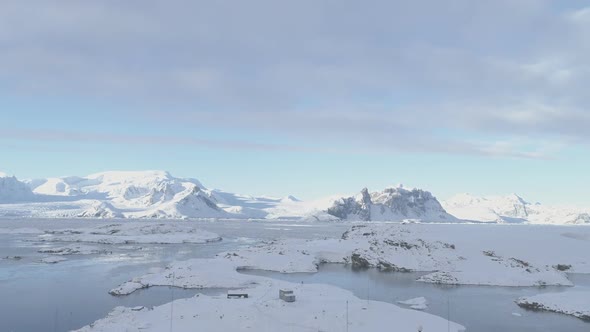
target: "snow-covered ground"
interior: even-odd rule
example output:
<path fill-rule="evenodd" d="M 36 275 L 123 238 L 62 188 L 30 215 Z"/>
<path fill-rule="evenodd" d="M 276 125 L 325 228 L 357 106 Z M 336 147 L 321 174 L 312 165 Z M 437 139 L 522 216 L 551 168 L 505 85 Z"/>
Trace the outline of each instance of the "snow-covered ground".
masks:
<path fill-rule="evenodd" d="M 347 263 L 359 268 L 376 267 L 385 271 L 427 271 L 431 273 L 421 277 L 420 281 L 445 284 L 456 284 L 514 286 L 572 285 L 564 271 L 590 273 L 590 256 L 586 255 L 590 247 L 590 240 L 582 240 L 557 233 L 550 228 L 518 226 L 495 227 L 496 234 L 485 234 L 481 225 L 464 225 L 462 232 L 447 232 L 444 228 L 426 224 L 372 224 L 354 226 L 339 239 L 304 240 L 286 239 L 271 241 L 235 251 L 218 254 L 216 258 L 208 260 L 191 260 L 173 264 L 166 270 L 139 277 L 112 290 L 113 294 L 128 294 L 134 290 L 156 285 L 177 285 L 190 288 L 202 288 L 219 281 L 219 274 L 231 279 L 230 287 L 242 287 L 254 281 L 234 271 L 242 269 L 258 269 L 285 273 L 302 272 L 315 272 L 320 263 Z M 523 245 L 522 240 L 526 236 L 535 238 Z"/>
<path fill-rule="evenodd" d="M 524 297 L 517 300 L 518 305 L 525 308 L 533 310 L 544 310 L 571 315 L 590 322 L 590 289 L 583 287 L 575 287 L 574 289 L 563 292 L 555 293 L 549 293 L 528 297 Z"/>
<path fill-rule="evenodd" d="M 361 300 L 349 292 L 332 286 L 313 284 L 296 284 L 259 277 L 250 277 L 256 279 L 256 284 L 246 289 L 234 290 L 234 292 L 249 294 L 247 299 L 229 299 L 225 296 L 206 296 L 202 295 L 177 301 L 151 309 L 143 308 L 116 308 L 107 317 L 79 330 L 84 332 L 113 331 L 167 331 L 173 323 L 173 331 L 279 331 L 283 330 L 294 331 L 381 331 L 385 330 L 406 331 L 463 331 L 462 326 L 433 315 L 403 308 L 384 302 Z M 279 299 L 279 289 L 288 289 L 293 291 L 296 297 L 296 302 L 288 303 Z M 234 280 L 223 278 L 214 285 L 229 281 L 225 286 L 235 286 Z"/>
<path fill-rule="evenodd" d="M 237 272 L 238 267 L 234 261 L 217 257 L 212 259 L 196 259 L 173 263 L 166 268 L 159 271 L 154 271 L 144 276 L 133 279 L 108 292 L 114 295 L 127 295 L 132 293 L 137 290 L 154 286 L 172 286 L 184 288 L 241 288 L 249 286 L 256 285 L 258 277 L 241 274 Z"/>

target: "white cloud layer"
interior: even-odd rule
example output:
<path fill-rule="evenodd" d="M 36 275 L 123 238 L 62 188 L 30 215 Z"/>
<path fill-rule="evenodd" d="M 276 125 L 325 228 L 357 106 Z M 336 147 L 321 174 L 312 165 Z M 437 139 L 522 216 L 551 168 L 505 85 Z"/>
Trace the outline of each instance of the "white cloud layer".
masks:
<path fill-rule="evenodd" d="M 154 121 L 181 121 L 199 127 L 249 130 L 330 145 L 336 142 L 387 150 L 475 154 L 531 158 L 546 157 L 559 147 L 571 143 L 587 145 L 590 140 L 590 94 L 590 8 L 576 2 L 565 8 L 560 1 L 537 0 L 455 1 L 294 1 L 114 1 L 7 1 L 0 2 L 0 83 L 10 93 L 86 96 L 133 104 L 135 111 L 152 116 Z M 525 137 L 532 143 L 520 144 Z"/>

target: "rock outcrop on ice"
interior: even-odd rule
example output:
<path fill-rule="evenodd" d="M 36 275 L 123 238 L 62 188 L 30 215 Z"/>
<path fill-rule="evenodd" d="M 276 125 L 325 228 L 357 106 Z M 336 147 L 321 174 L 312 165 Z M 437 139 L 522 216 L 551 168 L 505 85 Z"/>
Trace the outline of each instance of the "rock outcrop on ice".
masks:
<path fill-rule="evenodd" d="M 532 310 L 542 310 L 555 312 L 570 315 L 581 319 L 590 322 L 590 290 L 585 287 L 575 287 L 572 290 L 563 292 L 539 294 L 535 296 L 519 298 L 516 302 L 521 307 Z"/>
<path fill-rule="evenodd" d="M 539 224 L 585 224 L 590 223 L 590 209 L 586 210 L 574 207 L 546 206 L 539 203 L 530 203 L 518 195 L 514 194 L 503 196 L 490 196 L 480 197 L 467 194 L 459 194 L 443 202 L 442 205 L 448 212 L 461 219 L 488 222 L 511 223 L 518 223 L 527 222 Z"/>
<path fill-rule="evenodd" d="M 447 213 L 435 197 L 430 192 L 418 189 L 413 189 L 409 190 L 401 186 L 387 188 L 380 192 L 369 192 L 366 187 L 357 196 L 346 197 L 336 200 L 325 212 L 341 220 L 370 221 L 399 221 L 409 219 L 417 219 L 427 221 L 458 221 L 455 217 Z"/>
<path fill-rule="evenodd" d="M 111 224 L 90 228 L 83 228 L 52 230 L 38 236 L 37 240 L 41 242 L 69 242 L 111 244 L 162 244 L 185 243 L 201 244 L 205 243 L 221 241 L 221 237 L 216 234 L 196 228 L 189 224 L 181 223 L 158 223 L 126 222 L 118 224 Z M 68 252 L 68 249 L 62 249 Z"/>

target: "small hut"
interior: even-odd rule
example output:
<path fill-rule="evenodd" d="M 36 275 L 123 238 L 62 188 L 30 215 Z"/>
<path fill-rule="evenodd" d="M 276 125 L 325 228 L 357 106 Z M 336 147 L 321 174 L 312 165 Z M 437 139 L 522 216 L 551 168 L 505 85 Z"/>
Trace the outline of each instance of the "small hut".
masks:
<path fill-rule="evenodd" d="M 295 296 L 292 290 L 286 289 L 280 289 L 279 292 L 279 298 L 284 301 L 287 302 L 295 302 Z"/>

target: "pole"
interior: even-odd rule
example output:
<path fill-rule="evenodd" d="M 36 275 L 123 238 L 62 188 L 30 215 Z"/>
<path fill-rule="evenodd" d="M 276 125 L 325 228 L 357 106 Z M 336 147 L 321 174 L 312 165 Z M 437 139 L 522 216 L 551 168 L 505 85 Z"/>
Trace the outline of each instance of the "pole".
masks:
<path fill-rule="evenodd" d="M 173 316 L 174 298 L 174 288 L 175 274 L 173 271 L 172 275 L 172 279 L 171 296 L 172 300 L 171 304 L 170 323 L 170 332 L 174 331 L 173 330 Z"/>
<path fill-rule="evenodd" d="M 447 306 L 448 310 L 447 314 L 448 328 L 448 332 L 450 332 L 450 300 L 451 299 L 447 298 Z"/>
<path fill-rule="evenodd" d="M 58 309 L 56 306 L 54 317 L 54 332 L 57 332 L 58 320 Z"/>
<path fill-rule="evenodd" d="M 348 301 L 346 301 L 346 332 L 348 332 L 349 328 L 349 322 L 348 305 Z"/>
<path fill-rule="evenodd" d="M 366 293 L 367 301 L 367 310 L 369 309 L 370 293 L 370 277 L 367 272 L 366 274 L 367 276 L 367 295 Z"/>

